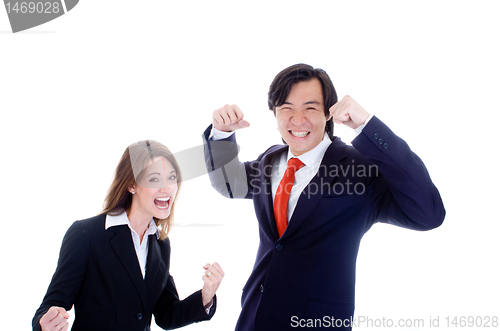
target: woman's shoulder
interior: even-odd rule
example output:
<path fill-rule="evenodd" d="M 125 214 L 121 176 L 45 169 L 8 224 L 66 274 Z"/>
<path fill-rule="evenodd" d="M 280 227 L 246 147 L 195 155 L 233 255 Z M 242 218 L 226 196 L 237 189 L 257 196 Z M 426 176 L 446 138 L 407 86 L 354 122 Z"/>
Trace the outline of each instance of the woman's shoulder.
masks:
<path fill-rule="evenodd" d="M 73 223 L 70 228 L 77 228 L 82 230 L 86 230 L 92 232 L 94 232 L 99 229 L 103 229 L 104 230 L 106 218 L 106 214 L 99 214 L 101 215 L 94 216 L 86 219 L 78 220 Z"/>
<path fill-rule="evenodd" d="M 100 214 L 86 219 L 75 221 L 77 222 L 79 222 L 83 225 L 90 226 L 97 226 L 105 223 L 106 218 L 106 214 Z"/>
<path fill-rule="evenodd" d="M 89 246 L 93 239 L 90 239 L 100 235 L 99 228 L 104 229 L 104 223 L 107 215 L 99 215 L 86 219 L 75 221 L 68 229 L 63 239 L 62 247 L 72 247 L 73 251 L 77 248 L 82 251 L 79 253 L 83 254 Z"/>

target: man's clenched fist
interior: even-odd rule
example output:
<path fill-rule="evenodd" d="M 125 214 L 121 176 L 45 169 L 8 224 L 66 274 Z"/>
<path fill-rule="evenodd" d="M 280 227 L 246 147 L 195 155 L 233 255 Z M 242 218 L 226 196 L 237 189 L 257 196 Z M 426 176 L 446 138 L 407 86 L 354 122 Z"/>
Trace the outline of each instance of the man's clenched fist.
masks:
<path fill-rule="evenodd" d="M 226 132 L 231 132 L 243 128 L 247 127 L 251 124 L 243 119 L 244 115 L 237 105 L 226 105 L 218 109 L 213 112 L 213 127 L 218 130 Z"/>

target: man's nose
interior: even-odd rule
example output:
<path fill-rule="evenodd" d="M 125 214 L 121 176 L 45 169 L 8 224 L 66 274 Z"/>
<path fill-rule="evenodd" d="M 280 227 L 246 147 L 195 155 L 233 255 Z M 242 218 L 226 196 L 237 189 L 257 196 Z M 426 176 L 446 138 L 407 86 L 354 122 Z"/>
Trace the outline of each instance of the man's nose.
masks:
<path fill-rule="evenodd" d="M 306 122 L 306 117 L 300 112 L 295 112 L 292 114 L 291 121 L 293 125 L 299 126 Z"/>

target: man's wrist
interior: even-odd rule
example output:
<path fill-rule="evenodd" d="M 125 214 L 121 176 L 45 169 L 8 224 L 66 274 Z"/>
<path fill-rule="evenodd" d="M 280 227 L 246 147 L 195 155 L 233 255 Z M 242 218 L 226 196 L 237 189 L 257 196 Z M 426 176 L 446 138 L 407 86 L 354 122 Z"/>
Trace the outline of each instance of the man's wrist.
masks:
<path fill-rule="evenodd" d="M 212 140 L 220 140 L 225 139 L 231 136 L 234 132 L 234 131 L 229 132 L 223 131 L 216 129 L 212 124 L 212 128 L 208 138 Z"/>
<path fill-rule="evenodd" d="M 367 118 L 363 124 L 354 129 L 355 133 L 356 136 L 360 134 L 364 128 L 368 123 L 374 115 L 370 114 L 368 118 Z"/>

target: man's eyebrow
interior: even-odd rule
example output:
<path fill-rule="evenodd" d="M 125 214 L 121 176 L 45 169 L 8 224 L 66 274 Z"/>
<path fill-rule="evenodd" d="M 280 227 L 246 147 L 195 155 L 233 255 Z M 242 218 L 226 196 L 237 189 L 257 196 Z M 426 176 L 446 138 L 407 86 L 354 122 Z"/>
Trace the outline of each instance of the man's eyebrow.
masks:
<path fill-rule="evenodd" d="M 310 100 L 312 101 L 308 101 L 304 103 L 305 105 L 310 104 L 320 104 L 320 102 L 315 100 Z M 293 103 L 286 101 L 281 105 L 293 105 Z"/>

